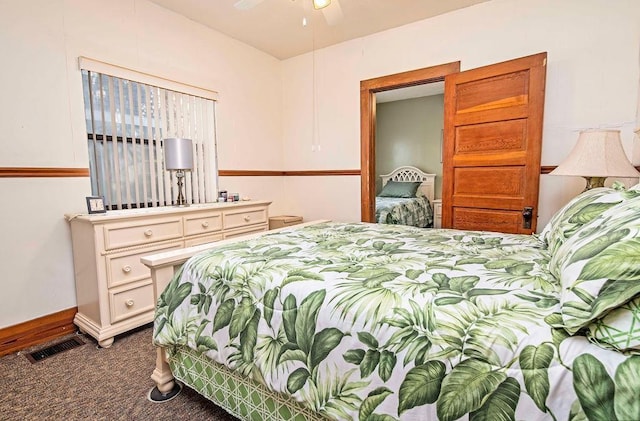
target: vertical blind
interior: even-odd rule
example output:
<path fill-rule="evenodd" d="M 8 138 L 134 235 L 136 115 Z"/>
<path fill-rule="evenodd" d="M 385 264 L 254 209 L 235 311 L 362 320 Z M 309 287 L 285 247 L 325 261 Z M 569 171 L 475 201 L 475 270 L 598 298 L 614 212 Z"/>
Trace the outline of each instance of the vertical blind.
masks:
<path fill-rule="evenodd" d="M 82 74 L 92 190 L 93 195 L 104 196 L 108 210 L 171 205 L 175 203 L 178 195 L 175 175 L 164 170 L 163 138 L 178 137 L 193 139 L 194 169 L 185 176 L 186 199 L 188 203 L 204 203 L 216 200 L 217 182 L 215 127 L 215 92 L 209 91 L 111 65 L 82 58 L 80 62 Z"/>

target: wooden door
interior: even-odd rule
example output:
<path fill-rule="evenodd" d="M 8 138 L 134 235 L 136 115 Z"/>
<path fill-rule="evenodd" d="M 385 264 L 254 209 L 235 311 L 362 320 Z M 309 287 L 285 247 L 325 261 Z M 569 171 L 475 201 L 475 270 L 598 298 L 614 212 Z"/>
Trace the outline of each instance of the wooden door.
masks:
<path fill-rule="evenodd" d="M 530 56 L 449 75 L 445 79 L 445 132 L 443 150 L 443 204 L 442 225 L 447 228 L 495 231 L 510 233 L 535 233 L 537 219 L 545 80 L 546 72 L 546 52 Z M 530 226 L 526 227 L 523 215 L 525 208 L 531 208 Z"/>

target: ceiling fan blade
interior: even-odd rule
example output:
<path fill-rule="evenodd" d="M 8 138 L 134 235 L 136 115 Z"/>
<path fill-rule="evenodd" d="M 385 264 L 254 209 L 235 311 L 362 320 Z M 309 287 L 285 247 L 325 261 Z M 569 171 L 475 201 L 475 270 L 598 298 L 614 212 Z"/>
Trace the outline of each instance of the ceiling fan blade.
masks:
<path fill-rule="evenodd" d="M 239 10 L 248 10 L 263 2 L 265 0 L 240 0 L 235 3 L 234 2 L 234 7 Z"/>
<path fill-rule="evenodd" d="M 314 9 L 318 10 L 323 9 L 323 8 L 328 6 L 331 2 L 331 0 L 312 0 L 312 1 L 314 8 Z"/>
<path fill-rule="evenodd" d="M 326 7 L 322 9 L 324 16 L 326 21 L 329 26 L 333 26 L 337 25 L 342 22 L 343 17 L 343 13 L 340 4 L 339 0 L 332 0 L 330 4 Z"/>

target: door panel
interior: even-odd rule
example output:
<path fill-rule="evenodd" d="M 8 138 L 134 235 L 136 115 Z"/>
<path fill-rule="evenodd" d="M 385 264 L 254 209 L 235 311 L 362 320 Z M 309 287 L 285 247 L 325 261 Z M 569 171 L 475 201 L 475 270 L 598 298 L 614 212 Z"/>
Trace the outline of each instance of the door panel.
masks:
<path fill-rule="evenodd" d="M 524 174 L 523 167 L 519 166 L 514 166 L 510 167 L 484 168 L 480 167 L 456 168 L 455 175 L 458 181 L 454 187 L 454 194 L 458 200 L 465 196 L 492 196 L 497 200 L 501 196 L 513 198 L 523 197 L 524 191 Z"/>
<path fill-rule="evenodd" d="M 476 80 L 472 80 L 468 82 L 459 84 L 457 88 L 457 112 L 461 114 L 496 109 L 507 108 L 527 104 L 528 84 L 528 76 L 527 72 L 519 72 Z"/>
<path fill-rule="evenodd" d="M 455 185 L 453 204 L 453 208 L 460 207 L 486 209 L 495 209 L 494 204 L 500 200 L 502 209 L 516 211 L 520 209 L 524 194 L 524 174 L 520 166 L 513 167 L 483 168 L 457 168 L 454 175 L 458 181 Z"/>
<path fill-rule="evenodd" d="M 449 75 L 445 79 L 445 131 L 443 161 L 443 227 L 521 233 L 535 232 L 536 226 L 539 183 L 546 62 L 546 52 L 535 55 Z M 533 207 L 533 219 L 530 228 L 523 228 L 522 211 L 524 207 Z"/>
<path fill-rule="evenodd" d="M 492 210 L 473 208 L 456 207 L 454 210 L 454 219 L 457 229 L 468 230 L 477 230 L 480 225 L 482 230 L 489 231 L 506 232 L 511 227 L 520 223 L 520 216 L 512 212 L 497 210 Z"/>
<path fill-rule="evenodd" d="M 455 157 L 462 157 L 466 154 L 489 153 L 499 153 L 507 151 L 526 151 L 526 119 L 514 120 L 495 122 L 456 127 L 455 150 Z"/>

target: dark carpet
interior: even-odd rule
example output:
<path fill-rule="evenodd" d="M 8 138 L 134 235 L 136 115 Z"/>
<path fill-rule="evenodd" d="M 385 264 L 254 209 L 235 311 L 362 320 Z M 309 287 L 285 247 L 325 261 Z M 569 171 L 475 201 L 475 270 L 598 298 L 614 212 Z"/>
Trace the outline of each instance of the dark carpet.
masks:
<path fill-rule="evenodd" d="M 87 336 L 79 335 L 86 344 L 49 357 L 32 364 L 24 354 L 40 349 L 42 345 L 0 358 L 0 419 L 8 420 L 187 420 L 238 421 L 223 410 L 187 387 L 174 399 L 165 403 L 153 403 L 147 400 L 147 393 L 154 384 L 150 377 L 155 365 L 155 351 L 151 341 L 151 327 L 147 326 L 127 334 L 118 336 L 113 345 L 107 349 L 97 348 L 94 340 Z M 52 341 L 49 346 L 69 336 Z"/>

